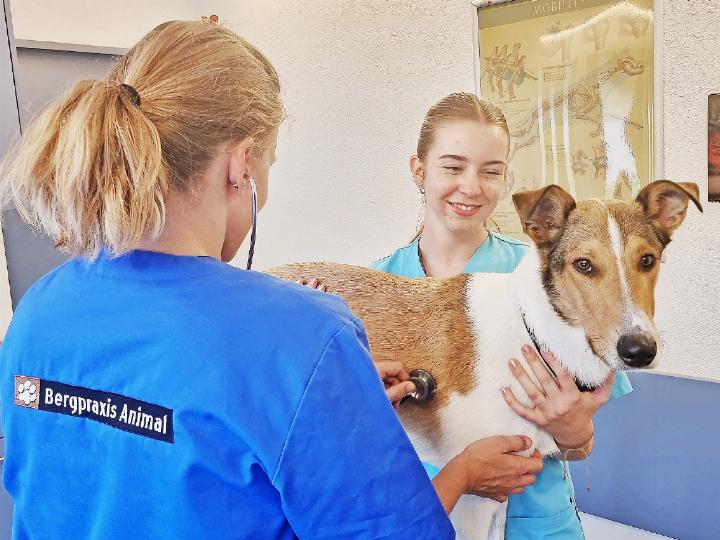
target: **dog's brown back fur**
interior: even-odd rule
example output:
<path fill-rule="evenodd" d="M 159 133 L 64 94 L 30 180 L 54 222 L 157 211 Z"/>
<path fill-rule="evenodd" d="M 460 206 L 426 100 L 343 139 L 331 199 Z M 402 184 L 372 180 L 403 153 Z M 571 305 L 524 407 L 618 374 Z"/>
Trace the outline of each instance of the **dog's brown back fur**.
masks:
<path fill-rule="evenodd" d="M 317 279 L 331 292 L 342 297 L 366 327 L 373 361 L 402 361 L 408 369 L 421 368 L 430 371 L 436 379 L 438 389 L 435 398 L 424 404 L 409 402 L 403 405 L 401 413 L 404 422 L 408 422 L 421 431 L 431 440 L 437 440 L 441 433 L 437 411 L 453 393 L 466 394 L 474 388 L 475 341 L 470 332 L 471 325 L 468 320 L 465 292 L 469 275 L 447 278 L 410 279 L 357 266 L 332 263 L 295 263 L 271 269 L 267 273 L 290 281 Z"/>

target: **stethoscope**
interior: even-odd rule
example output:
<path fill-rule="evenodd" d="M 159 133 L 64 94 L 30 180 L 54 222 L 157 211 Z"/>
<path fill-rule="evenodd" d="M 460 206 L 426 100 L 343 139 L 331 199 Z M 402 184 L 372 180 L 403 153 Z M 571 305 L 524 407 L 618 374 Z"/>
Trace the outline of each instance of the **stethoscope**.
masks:
<path fill-rule="evenodd" d="M 409 372 L 409 381 L 414 383 L 416 390 L 405 397 L 418 402 L 426 402 L 432 399 L 437 389 L 437 385 L 435 379 L 428 371 L 421 369 L 416 369 Z M 249 177 L 252 193 L 252 222 L 250 244 L 246 269 L 251 271 L 252 262 L 256 239 L 257 217 L 257 194 L 256 185 L 253 179 Z"/>
<path fill-rule="evenodd" d="M 437 389 L 437 384 L 433 376 L 428 371 L 421 369 L 415 369 L 409 372 L 409 381 L 413 382 L 417 390 L 407 395 L 405 399 L 411 399 L 417 402 L 427 402 L 431 400 L 435 394 Z"/>
<path fill-rule="evenodd" d="M 251 270 L 253 256 L 256 238 L 257 214 L 257 194 L 256 185 L 253 179 L 249 177 L 252 193 L 252 222 L 250 242 L 247 264 L 246 269 Z"/>

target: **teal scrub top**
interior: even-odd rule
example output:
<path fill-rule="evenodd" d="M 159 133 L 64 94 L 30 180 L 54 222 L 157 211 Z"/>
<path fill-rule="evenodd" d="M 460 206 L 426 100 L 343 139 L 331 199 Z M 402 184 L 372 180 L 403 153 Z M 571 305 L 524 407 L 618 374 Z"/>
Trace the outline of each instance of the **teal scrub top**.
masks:
<path fill-rule="evenodd" d="M 575 502 L 574 491 L 567 464 L 555 458 L 545 458 L 544 467 L 533 485 L 526 487 L 523 493 L 511 496 L 508 502 L 505 540 L 576 540 L 584 537 Z M 528 249 L 528 245 L 516 239 L 490 231 L 488 238 L 477 250 L 464 269 L 468 273 L 488 272 L 499 273 L 508 273 L 514 270 Z M 370 268 L 385 272 L 412 278 L 426 277 L 418 257 L 418 239 L 400 248 L 392 254 L 373 263 Z M 617 372 L 610 399 L 614 399 L 633 391 L 626 373 Z M 439 472 L 439 468 L 431 464 L 423 464 L 431 477 Z"/>

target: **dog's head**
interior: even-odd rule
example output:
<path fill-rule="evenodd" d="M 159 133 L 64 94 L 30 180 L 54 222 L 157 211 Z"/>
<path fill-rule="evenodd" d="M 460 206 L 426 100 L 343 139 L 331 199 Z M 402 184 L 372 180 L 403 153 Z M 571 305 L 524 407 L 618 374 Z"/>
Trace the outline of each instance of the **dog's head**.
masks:
<path fill-rule="evenodd" d="M 590 200 L 576 203 L 560 186 L 552 185 L 534 191 L 520 192 L 513 195 L 513 201 L 525 231 L 537 246 L 541 264 L 543 286 L 556 313 L 567 323 L 584 330 L 587 342 L 595 355 L 613 369 L 647 367 L 654 361 L 658 350 L 659 337 L 653 321 L 655 307 L 654 290 L 658 276 L 660 260 L 674 230 L 683 222 L 690 200 L 701 210 L 698 185 L 691 183 L 677 183 L 661 180 L 647 185 L 639 194 L 634 202 Z"/>

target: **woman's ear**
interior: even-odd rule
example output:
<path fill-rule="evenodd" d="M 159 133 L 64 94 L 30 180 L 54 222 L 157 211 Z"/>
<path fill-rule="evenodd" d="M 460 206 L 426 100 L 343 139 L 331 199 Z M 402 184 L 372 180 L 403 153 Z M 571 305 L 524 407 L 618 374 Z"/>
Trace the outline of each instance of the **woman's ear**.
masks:
<path fill-rule="evenodd" d="M 228 181 L 232 187 L 238 186 L 238 189 L 245 186 L 247 176 L 253 176 L 249 172 L 249 167 L 252 156 L 255 150 L 253 137 L 249 137 L 234 145 L 230 150 L 229 169 L 228 171 L 229 175 Z"/>
<path fill-rule="evenodd" d="M 421 160 L 417 155 L 413 155 L 410 159 L 410 169 L 413 176 L 413 180 L 417 187 L 424 190 L 424 178 L 423 165 Z"/>

